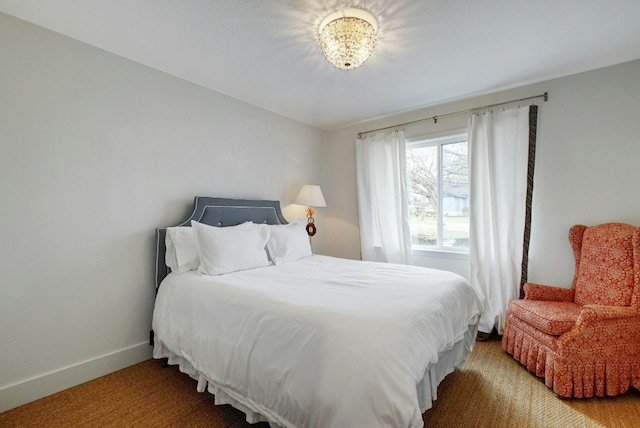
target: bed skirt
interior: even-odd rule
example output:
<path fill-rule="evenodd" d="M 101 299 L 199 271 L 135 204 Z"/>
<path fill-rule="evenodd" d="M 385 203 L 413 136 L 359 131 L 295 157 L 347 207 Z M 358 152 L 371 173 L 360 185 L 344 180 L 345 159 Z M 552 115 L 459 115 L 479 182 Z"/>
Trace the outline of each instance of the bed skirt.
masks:
<path fill-rule="evenodd" d="M 279 416 L 271 412 L 257 403 L 239 395 L 232 390 L 207 378 L 205 374 L 198 371 L 188 360 L 174 354 L 157 340 L 154 346 L 153 356 L 157 359 L 167 358 L 169 365 L 177 365 L 180 371 L 197 381 L 197 391 L 202 393 L 206 391 L 214 395 L 214 401 L 216 405 L 228 404 L 245 413 L 247 423 L 269 422 L 272 427 L 283 427 L 287 425 L 286 421 L 280 420 Z M 437 387 L 444 378 L 464 363 L 467 355 L 473 348 L 478 328 L 478 323 L 470 325 L 463 338 L 457 342 L 450 348 L 445 350 L 439 354 L 437 363 L 429 365 L 422 380 L 417 386 L 417 396 L 421 412 L 424 412 L 432 407 L 433 401 L 437 400 Z"/>

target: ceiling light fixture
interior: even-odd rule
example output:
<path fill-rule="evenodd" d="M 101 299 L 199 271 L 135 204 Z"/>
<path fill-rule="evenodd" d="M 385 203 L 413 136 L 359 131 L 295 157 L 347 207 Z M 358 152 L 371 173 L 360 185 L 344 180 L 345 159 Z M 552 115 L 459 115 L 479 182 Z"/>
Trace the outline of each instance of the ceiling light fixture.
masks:
<path fill-rule="evenodd" d="M 352 69 L 360 66 L 368 59 L 373 50 L 377 32 L 377 23 L 373 16 L 364 10 L 353 8 L 345 8 L 326 17 L 319 26 L 319 38 L 322 50 L 328 62 L 340 69 Z"/>

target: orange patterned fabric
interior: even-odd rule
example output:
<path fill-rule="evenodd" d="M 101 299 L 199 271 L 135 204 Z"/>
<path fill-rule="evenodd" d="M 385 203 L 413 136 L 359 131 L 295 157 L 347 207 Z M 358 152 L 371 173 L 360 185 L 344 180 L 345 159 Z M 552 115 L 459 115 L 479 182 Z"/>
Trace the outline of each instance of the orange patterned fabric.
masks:
<path fill-rule="evenodd" d="M 503 348 L 532 372 L 545 379 L 545 384 L 560 396 L 576 398 L 623 394 L 633 387 L 640 390 L 640 228 L 620 223 L 609 223 L 592 227 L 578 225 L 570 228 L 569 239 L 574 253 L 575 275 L 570 288 L 551 287 L 538 284 L 525 284 L 525 299 L 509 301 L 502 344 Z"/>
<path fill-rule="evenodd" d="M 629 306 L 634 288 L 634 263 L 632 239 L 635 227 L 624 224 L 610 224 L 605 226 L 586 228 L 583 236 L 581 257 L 575 287 L 575 302 L 579 304 L 596 304 L 618 306 Z M 609 285 L 615 283 L 615 288 Z"/>
<path fill-rule="evenodd" d="M 574 289 L 570 288 L 554 287 L 531 283 L 525 283 L 523 287 L 525 292 L 525 299 L 531 300 L 574 302 Z"/>
<path fill-rule="evenodd" d="M 511 310 L 514 315 L 538 329 L 548 334 L 555 335 L 559 335 L 569 330 L 575 323 L 581 310 L 581 306 L 572 302 L 564 302 L 528 300 L 512 300 L 508 302 L 508 310 Z"/>

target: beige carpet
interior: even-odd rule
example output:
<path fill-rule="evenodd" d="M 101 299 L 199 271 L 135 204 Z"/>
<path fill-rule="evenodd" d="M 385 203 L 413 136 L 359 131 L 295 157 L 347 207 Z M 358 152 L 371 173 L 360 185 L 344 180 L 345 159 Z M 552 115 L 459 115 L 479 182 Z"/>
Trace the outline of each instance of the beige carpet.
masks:
<path fill-rule="evenodd" d="M 438 398 L 433 407 L 422 416 L 426 427 L 516 427 L 520 428 L 611 427 L 640 427 L 640 393 L 633 389 L 625 396 L 587 399 L 561 399 L 545 386 L 543 381 L 531 374 L 522 366 L 502 350 L 499 340 L 493 339 L 486 342 L 477 342 L 472 353 L 468 357 L 463 366 L 445 378 L 438 388 Z"/>
<path fill-rule="evenodd" d="M 502 351 L 498 340 L 477 343 L 463 366 L 445 379 L 438 389 L 439 396 L 433 407 L 422 416 L 427 427 L 537 427 L 541 428 L 590 427 L 640 427 L 640 392 L 633 390 L 622 397 L 580 400 L 560 400 L 540 381 Z M 228 406 L 215 406 L 210 394 L 200 394 L 195 391 L 195 382 L 174 367 L 163 368 L 160 361 L 150 360 L 0 414 L 0 427 L 159 427 L 264 428 L 267 424 L 249 425 L 244 421 L 243 414 Z"/>

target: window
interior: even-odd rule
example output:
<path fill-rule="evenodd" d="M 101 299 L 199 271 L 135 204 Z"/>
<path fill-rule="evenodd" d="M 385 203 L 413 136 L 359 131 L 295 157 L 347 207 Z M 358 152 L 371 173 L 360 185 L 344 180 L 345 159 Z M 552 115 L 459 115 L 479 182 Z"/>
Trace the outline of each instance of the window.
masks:
<path fill-rule="evenodd" d="M 457 134 L 443 137 L 414 140 L 407 143 L 407 185 L 412 245 L 414 249 L 428 249 L 454 251 L 468 253 L 469 247 L 469 191 L 467 134 Z"/>

